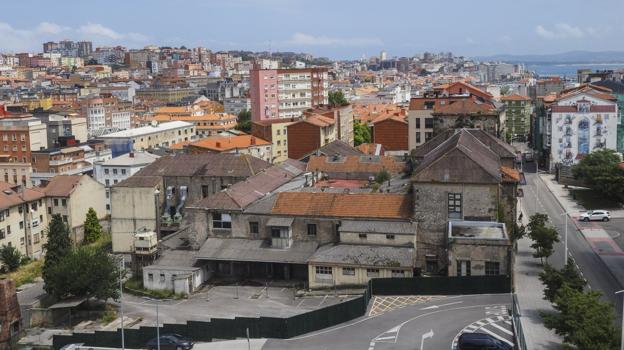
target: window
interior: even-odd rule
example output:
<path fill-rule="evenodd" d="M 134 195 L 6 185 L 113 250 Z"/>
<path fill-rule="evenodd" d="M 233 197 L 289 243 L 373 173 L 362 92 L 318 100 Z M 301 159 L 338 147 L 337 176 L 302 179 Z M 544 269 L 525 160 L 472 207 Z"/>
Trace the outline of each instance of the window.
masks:
<path fill-rule="evenodd" d="M 250 233 L 256 235 L 259 233 L 259 226 L 258 222 L 249 222 L 249 225 Z"/>
<path fill-rule="evenodd" d="M 396 278 L 405 277 L 405 271 L 403 270 L 391 270 L 391 277 Z"/>
<path fill-rule="evenodd" d="M 0 229 L 0 239 L 4 239 L 6 235 L 5 231 L 4 229 Z"/>
<path fill-rule="evenodd" d="M 315 270 L 316 279 L 325 280 L 331 280 L 332 278 L 332 267 L 322 266 L 317 266 L 316 265 Z"/>
<path fill-rule="evenodd" d="M 152 282 L 153 280 L 153 273 L 149 273 L 148 276 L 148 281 Z"/>
<path fill-rule="evenodd" d="M 35 244 L 39 243 L 40 242 L 39 235 L 38 233 L 37 233 L 33 235 L 33 239 Z"/>
<path fill-rule="evenodd" d="M 107 187 L 110 186 L 110 181 L 111 180 L 107 179 L 105 180 L 105 184 Z"/>
<path fill-rule="evenodd" d="M 357 236 L 361 239 L 367 239 L 367 234 L 363 233 L 361 233 Z"/>
<path fill-rule="evenodd" d="M 160 282 L 165 282 L 165 274 L 160 274 Z"/>
<path fill-rule="evenodd" d="M 33 202 L 32 204 L 31 202 L 31 209 L 34 211 L 36 211 L 38 207 L 37 204 L 37 202 Z"/>
<path fill-rule="evenodd" d="M 416 135 L 416 143 L 421 143 L 421 132 L 416 132 L 415 137 Z"/>
<path fill-rule="evenodd" d="M 110 204 L 106 204 L 106 210 L 109 211 L 110 211 Z"/>
<path fill-rule="evenodd" d="M 67 223 L 68 221 L 68 216 L 67 215 L 63 215 L 63 222 Z"/>
<path fill-rule="evenodd" d="M 312 236 L 316 236 L 317 230 L 316 224 L 307 224 L 307 231 L 308 235 Z"/>
<path fill-rule="evenodd" d="M 109 173 L 109 169 L 105 169 L 104 172 L 107 176 Z"/>
<path fill-rule="evenodd" d="M 113 174 L 116 175 L 118 174 L 118 169 L 114 168 L 113 170 Z"/>
<path fill-rule="evenodd" d="M 394 240 L 395 239 L 395 235 L 393 234 L 386 234 L 386 239 L 390 240 Z"/>
<path fill-rule="evenodd" d="M 367 277 L 371 277 L 371 278 L 375 277 L 379 277 L 379 274 L 380 270 L 378 269 L 367 269 Z"/>
<path fill-rule="evenodd" d="M 348 276 L 354 276 L 355 274 L 355 268 L 351 267 L 343 267 L 342 270 L 342 274 Z"/>
<path fill-rule="evenodd" d="M 433 133 L 431 132 L 426 132 L 425 135 L 425 141 L 426 141 L 430 140 L 433 136 Z"/>
<path fill-rule="evenodd" d="M 54 199 L 53 202 L 54 202 L 54 206 L 58 206 L 58 199 Z"/>
<path fill-rule="evenodd" d="M 19 228 L 22 229 L 24 228 L 24 223 L 25 222 L 21 221 L 19 223 Z"/>
<path fill-rule="evenodd" d="M 448 196 L 448 217 L 454 219 L 461 219 L 462 215 L 462 194 L 460 193 L 449 193 Z"/>
<path fill-rule="evenodd" d="M 110 197 L 110 192 L 107 190 L 105 193 L 106 198 L 109 199 Z"/>
<path fill-rule="evenodd" d="M 469 260 L 457 260 L 457 276 L 470 276 L 471 274 L 471 261 Z"/>
<path fill-rule="evenodd" d="M 494 262 L 486 261 L 485 264 L 485 275 L 499 275 L 500 273 L 500 263 L 498 262 Z"/>
<path fill-rule="evenodd" d="M 425 128 L 427 128 L 432 129 L 434 126 L 434 119 L 432 118 L 425 118 Z"/>
<path fill-rule="evenodd" d="M 52 214 L 52 207 L 48 207 L 48 214 Z"/>
<path fill-rule="evenodd" d="M 217 213 L 213 213 L 212 215 L 213 221 L 213 228 L 227 229 L 231 229 L 231 216 L 228 214 Z"/>
<path fill-rule="evenodd" d="M 126 169 L 121 169 L 121 173 L 122 175 L 126 175 Z"/>
<path fill-rule="evenodd" d="M 23 245 L 25 244 L 24 237 L 21 237 L 20 240 L 20 244 Z"/>
<path fill-rule="evenodd" d="M 65 207 L 67 206 L 67 201 L 66 199 L 62 199 L 61 202 L 62 206 Z"/>
<path fill-rule="evenodd" d="M 420 129 L 421 127 L 421 118 L 415 118 L 415 125 L 416 129 Z"/>

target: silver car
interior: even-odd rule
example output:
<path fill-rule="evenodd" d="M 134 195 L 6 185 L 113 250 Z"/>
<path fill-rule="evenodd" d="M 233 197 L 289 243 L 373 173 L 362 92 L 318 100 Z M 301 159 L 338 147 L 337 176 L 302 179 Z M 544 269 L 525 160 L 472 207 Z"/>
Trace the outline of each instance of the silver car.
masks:
<path fill-rule="evenodd" d="M 604 210 L 592 210 L 594 211 L 589 211 L 580 215 L 579 220 L 587 222 L 592 221 L 609 221 L 610 219 L 610 214 L 608 211 Z"/>

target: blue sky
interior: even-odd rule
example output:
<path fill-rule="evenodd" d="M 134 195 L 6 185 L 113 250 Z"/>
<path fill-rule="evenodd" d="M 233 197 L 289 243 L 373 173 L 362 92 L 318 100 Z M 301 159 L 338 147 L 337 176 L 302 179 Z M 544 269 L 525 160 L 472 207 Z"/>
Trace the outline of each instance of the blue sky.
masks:
<path fill-rule="evenodd" d="M 408 56 L 425 51 L 449 51 L 466 56 L 504 53 L 513 54 L 532 54 L 555 53 L 573 50 L 624 50 L 624 21 L 620 19 L 624 9 L 624 0 L 462 0 L 429 1 L 413 0 L 313 0 L 106 0 L 22 0 L 3 2 L 0 17 L 0 52 L 40 51 L 42 41 L 65 39 L 90 39 L 97 45 L 120 44 L 134 49 L 150 44 L 177 46 L 202 46 L 215 50 L 235 49 L 296 51 L 334 58 L 357 58 L 376 55 L 384 48 L 390 56 Z"/>

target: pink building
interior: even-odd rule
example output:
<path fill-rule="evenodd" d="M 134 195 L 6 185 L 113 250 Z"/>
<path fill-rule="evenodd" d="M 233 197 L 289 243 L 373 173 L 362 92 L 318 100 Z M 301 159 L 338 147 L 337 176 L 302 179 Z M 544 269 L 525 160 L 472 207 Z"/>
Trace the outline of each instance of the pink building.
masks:
<path fill-rule="evenodd" d="M 265 70 L 253 69 L 250 73 L 251 86 L 250 87 L 250 93 L 252 109 L 252 120 L 258 121 L 278 118 L 278 108 L 279 104 L 278 95 L 278 75 L 277 70 Z"/>

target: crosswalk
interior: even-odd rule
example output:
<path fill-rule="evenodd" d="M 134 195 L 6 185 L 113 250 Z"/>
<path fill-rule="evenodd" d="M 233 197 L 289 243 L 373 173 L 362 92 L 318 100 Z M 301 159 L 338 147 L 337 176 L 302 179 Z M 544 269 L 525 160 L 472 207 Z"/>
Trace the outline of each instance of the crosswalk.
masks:
<path fill-rule="evenodd" d="M 503 305 L 499 306 L 493 306 L 484 308 L 486 317 L 468 325 L 457 334 L 452 343 L 452 349 L 456 350 L 459 337 L 464 333 L 483 333 L 488 334 L 497 339 L 510 345 L 514 346 L 514 337 L 511 318 L 508 313 L 506 306 Z"/>

